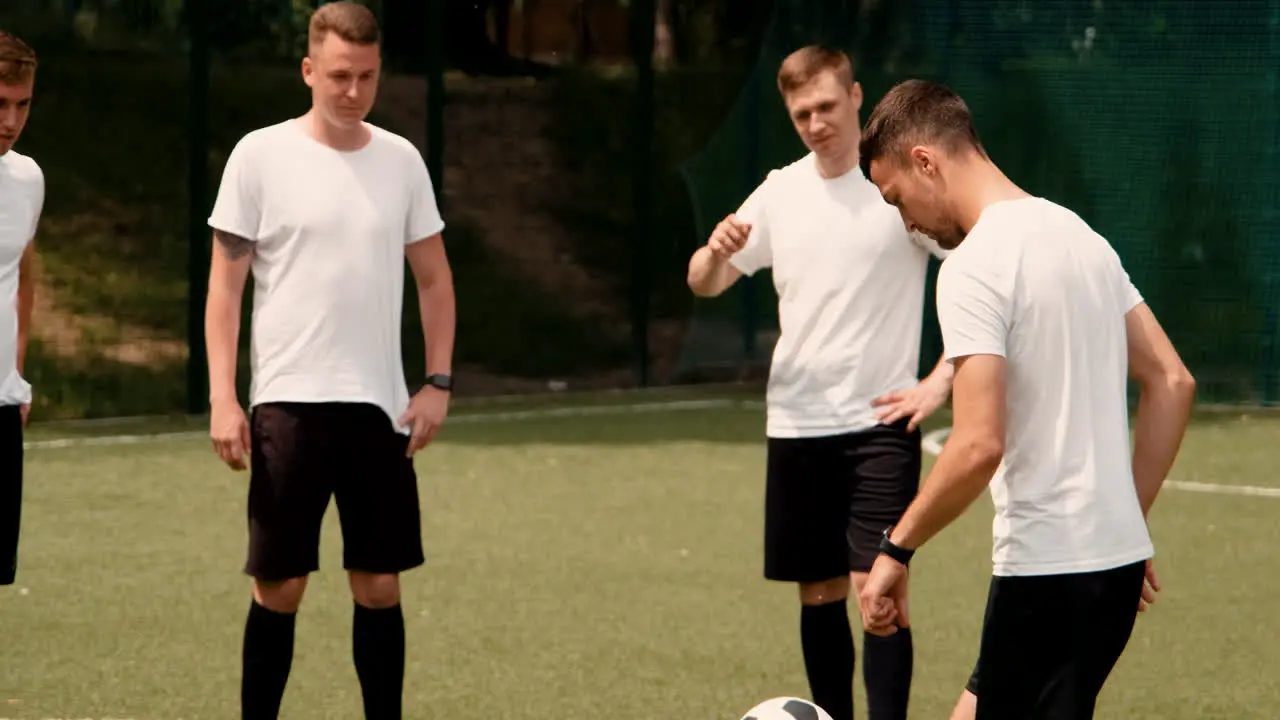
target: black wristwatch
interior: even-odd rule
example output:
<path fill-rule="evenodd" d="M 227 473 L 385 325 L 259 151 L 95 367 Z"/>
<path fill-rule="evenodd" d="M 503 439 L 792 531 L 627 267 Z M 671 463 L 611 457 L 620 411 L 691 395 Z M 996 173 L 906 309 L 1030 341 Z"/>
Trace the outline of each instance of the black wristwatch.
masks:
<path fill-rule="evenodd" d="M 892 526 L 883 531 L 882 537 L 878 548 L 879 552 L 888 556 L 905 566 L 909 566 L 910 560 L 914 554 L 914 550 L 906 549 L 894 544 L 890 539 L 890 535 L 893 529 Z"/>
<path fill-rule="evenodd" d="M 438 373 L 436 374 L 431 374 L 426 377 L 426 385 L 444 391 L 451 392 L 453 388 L 453 381 L 451 375 Z"/>

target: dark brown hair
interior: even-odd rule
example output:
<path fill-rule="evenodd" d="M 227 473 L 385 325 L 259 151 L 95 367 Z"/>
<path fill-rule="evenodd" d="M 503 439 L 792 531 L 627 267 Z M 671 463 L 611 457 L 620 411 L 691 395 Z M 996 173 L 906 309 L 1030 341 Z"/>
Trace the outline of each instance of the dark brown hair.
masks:
<path fill-rule="evenodd" d="M 322 44 L 329 33 L 333 33 L 346 42 L 361 45 L 375 45 L 380 43 L 380 32 L 376 17 L 370 9 L 361 4 L 347 0 L 325 3 L 313 13 L 310 19 L 308 41 L 310 49 Z"/>
<path fill-rule="evenodd" d="M 849 86 L 853 85 L 853 64 L 848 55 L 840 50 L 820 45 L 810 45 L 799 49 L 787 56 L 781 64 L 777 78 L 778 90 L 784 95 L 805 85 L 822 72 L 833 71 L 842 85 Z"/>
<path fill-rule="evenodd" d="M 37 57 L 35 51 L 17 37 L 0 29 L 0 83 L 11 84 L 24 83 L 33 75 L 37 66 Z"/>
<path fill-rule="evenodd" d="M 912 79 L 897 84 L 879 102 L 869 116 L 861 136 L 859 162 L 864 173 L 869 177 L 871 162 L 882 157 L 904 162 L 907 148 L 915 145 L 930 144 L 940 145 L 949 153 L 971 148 L 985 158 L 986 153 L 974 127 L 971 114 L 964 100 L 947 86 L 926 80 Z"/>

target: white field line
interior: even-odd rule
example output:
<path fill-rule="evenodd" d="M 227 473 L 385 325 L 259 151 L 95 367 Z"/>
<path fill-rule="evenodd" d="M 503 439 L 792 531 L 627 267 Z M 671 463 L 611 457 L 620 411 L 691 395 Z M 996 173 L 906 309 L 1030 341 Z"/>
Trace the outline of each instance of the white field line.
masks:
<path fill-rule="evenodd" d="M 496 412 L 475 412 L 453 415 L 447 419 L 446 425 L 461 424 L 477 424 L 563 418 L 717 409 L 757 409 L 764 406 L 759 401 L 737 401 L 726 399 L 704 399 L 706 400 L 658 401 L 645 403 L 589 405 Z M 90 436 L 28 441 L 24 443 L 24 450 L 52 450 L 91 447 L 133 445 L 207 438 L 207 431 L 179 431 L 172 432 Z"/>
<path fill-rule="evenodd" d="M 1240 485 L 1229 485 L 1183 481 L 1167 480 L 1162 486 L 1179 490 L 1211 494 L 1248 496 L 1255 497 L 1280 498 L 1280 487 L 1271 487 Z M 936 456 L 941 453 L 943 444 L 950 433 L 951 428 L 942 428 L 926 434 L 922 439 L 922 448 L 924 452 Z"/>
<path fill-rule="evenodd" d="M 759 401 L 743 401 L 724 399 L 657 401 L 644 403 L 571 406 L 499 412 L 475 412 L 453 415 L 448 419 L 447 424 L 478 424 L 548 419 L 716 409 L 763 409 L 763 403 Z M 202 439 L 208 436 L 206 430 L 162 433 L 76 437 L 24 442 L 24 448 L 28 450 L 52 450 L 88 447 L 119 446 Z M 1201 493 L 1257 497 L 1280 498 L 1280 488 L 1243 485 L 1231 485 L 1167 480 L 1164 485 L 1175 489 Z M 939 455 L 951 428 L 942 428 L 925 434 L 922 439 L 922 451 L 934 456 Z"/>

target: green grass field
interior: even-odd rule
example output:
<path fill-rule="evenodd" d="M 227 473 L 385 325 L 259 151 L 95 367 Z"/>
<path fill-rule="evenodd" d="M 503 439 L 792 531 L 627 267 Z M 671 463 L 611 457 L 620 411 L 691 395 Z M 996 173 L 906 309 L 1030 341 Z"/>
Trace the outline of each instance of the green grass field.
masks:
<path fill-rule="evenodd" d="M 733 720 L 762 698 L 807 692 L 798 642 L 798 605 L 793 588 L 760 579 L 764 417 L 758 407 L 727 407 L 491 421 L 457 420 L 419 460 L 428 565 L 404 578 L 409 644 L 405 717 L 651 720 L 662 718 Z M 199 436 L 131 445 L 31 448 L 27 457 L 27 494 L 18 586 L 0 590 L 0 719 L 49 718 L 159 720 L 238 717 L 239 653 L 248 586 L 243 576 L 245 476 L 225 470 Z M 1280 594 L 1280 498 L 1173 489 L 1162 494 L 1152 518 L 1164 591 L 1155 608 L 1140 618 L 1133 640 L 1101 699 L 1099 718 L 1272 719 L 1280 702 L 1275 597 Z M 944 718 L 972 667 L 989 570 L 989 500 L 984 498 L 917 557 L 911 609 L 917 645 L 912 718 Z M 295 719 L 360 718 L 358 686 L 350 660 L 350 602 L 342 572 L 336 514 L 331 507 L 322 550 L 322 572 L 314 578 L 300 616 L 294 666 L 282 716 Z M 1198 419 L 1173 476 L 1178 482 L 1280 487 L 1272 470 L 1280 416 L 1236 413 Z M 49 441 L 56 429 L 35 428 L 31 440 Z"/>

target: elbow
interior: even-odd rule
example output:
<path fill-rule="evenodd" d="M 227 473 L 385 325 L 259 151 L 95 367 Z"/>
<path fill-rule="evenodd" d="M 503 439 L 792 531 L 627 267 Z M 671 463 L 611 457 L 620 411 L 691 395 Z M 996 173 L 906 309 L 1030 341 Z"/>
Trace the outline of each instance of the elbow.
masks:
<path fill-rule="evenodd" d="M 1005 450 L 1003 437 L 992 434 L 962 440 L 957 449 L 966 466 L 970 468 L 973 475 L 984 479 L 984 485 L 996 471 L 1003 459 Z"/>
<path fill-rule="evenodd" d="M 710 298 L 715 297 L 717 293 L 711 292 L 711 289 L 704 284 L 699 282 L 691 276 L 688 281 L 689 288 L 694 296 L 702 298 Z"/>
<path fill-rule="evenodd" d="M 1186 367 L 1180 365 L 1178 369 L 1166 378 L 1166 385 L 1179 400 L 1187 404 L 1193 403 L 1196 389 L 1196 380 Z"/>
<path fill-rule="evenodd" d="M 717 296 L 719 293 L 712 285 L 705 273 L 697 273 L 692 267 L 687 276 L 687 284 L 694 296 L 702 298 L 711 298 Z"/>
<path fill-rule="evenodd" d="M 725 288 L 719 287 L 718 276 L 709 254 L 709 249 L 704 246 L 694 253 L 689 262 L 687 270 L 686 282 L 693 295 L 703 298 L 710 298 L 715 297 L 722 293 Z"/>
<path fill-rule="evenodd" d="M 1143 391 L 1175 401 L 1179 404 L 1190 404 L 1194 399 L 1196 388 L 1196 380 L 1187 368 L 1179 362 L 1173 367 L 1162 370 L 1142 379 Z"/>

